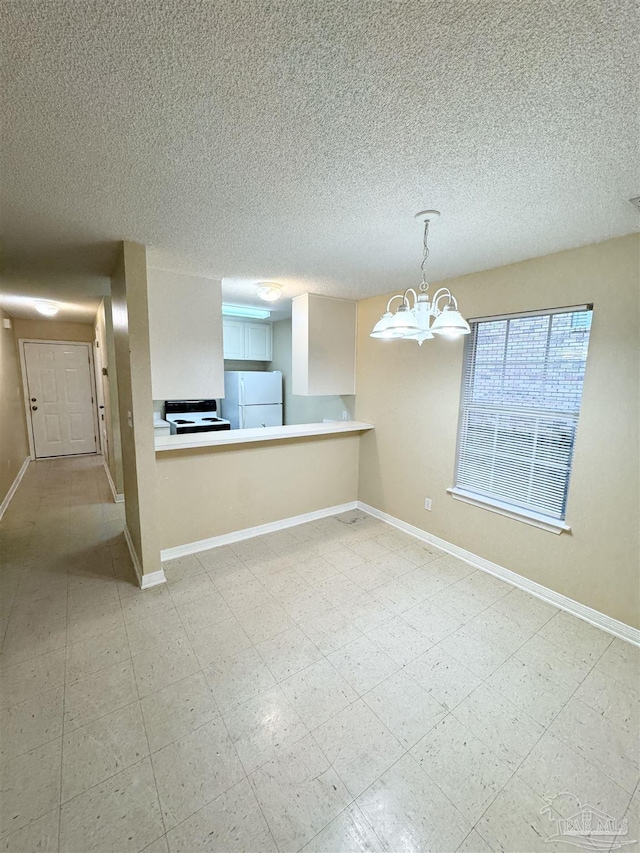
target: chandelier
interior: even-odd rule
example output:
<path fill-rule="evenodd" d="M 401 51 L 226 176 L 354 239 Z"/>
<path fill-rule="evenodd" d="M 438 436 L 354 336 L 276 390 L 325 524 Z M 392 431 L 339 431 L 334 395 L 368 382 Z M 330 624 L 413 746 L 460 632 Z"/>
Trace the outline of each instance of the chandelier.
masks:
<path fill-rule="evenodd" d="M 439 336 L 454 338 L 470 333 L 470 327 L 458 310 L 457 301 L 448 288 L 444 287 L 437 290 L 430 299 L 428 294 L 429 284 L 426 279 L 426 265 L 429 254 L 428 239 L 430 221 L 440 218 L 440 212 L 436 210 L 425 210 L 416 214 L 415 218 L 424 218 L 423 257 L 421 265 L 422 280 L 417 291 L 410 287 L 402 294 L 396 294 L 389 299 L 385 312 L 369 334 L 372 338 L 414 340 L 421 346 L 424 341 Z M 394 314 L 391 311 L 391 305 L 396 300 L 401 300 Z"/>

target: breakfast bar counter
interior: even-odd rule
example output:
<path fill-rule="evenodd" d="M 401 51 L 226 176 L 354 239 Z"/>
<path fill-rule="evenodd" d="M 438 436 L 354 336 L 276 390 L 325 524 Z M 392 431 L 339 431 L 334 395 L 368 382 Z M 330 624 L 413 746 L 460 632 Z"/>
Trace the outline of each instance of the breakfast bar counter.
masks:
<path fill-rule="evenodd" d="M 371 423 L 356 421 L 332 421 L 328 422 L 260 428 L 219 431 L 157 437 L 155 441 L 156 453 L 170 451 L 270 441 L 285 440 L 325 435 L 329 436 L 346 433 L 364 432 L 375 428 Z"/>
<path fill-rule="evenodd" d="M 264 532 L 264 525 L 286 527 L 301 520 L 351 507 L 357 498 L 360 442 L 363 435 L 371 434 L 374 425 L 353 420 L 267 428 L 221 431 L 160 437 L 155 441 L 162 558 L 166 560 L 224 543 L 224 536 L 242 531 Z"/>

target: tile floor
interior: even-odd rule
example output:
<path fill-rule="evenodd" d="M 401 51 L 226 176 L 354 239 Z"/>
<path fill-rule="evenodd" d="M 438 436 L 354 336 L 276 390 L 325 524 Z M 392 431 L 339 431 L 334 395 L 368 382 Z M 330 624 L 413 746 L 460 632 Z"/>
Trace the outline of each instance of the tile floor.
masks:
<path fill-rule="evenodd" d="M 99 458 L 84 458 L 33 463 L 0 525 L 1 650 L 0 669 L 2 776 L 0 850 L 72 853 L 102 852 L 287 851 L 464 851 L 468 853 L 570 850 L 570 844 L 544 840 L 556 830 L 555 820 L 576 810 L 576 800 L 630 822 L 627 840 L 639 838 L 638 650 L 456 559 L 428 549 L 397 530 L 356 511 L 165 564 L 168 584 L 142 593 L 136 588 L 122 532 L 123 507 L 112 503 Z"/>

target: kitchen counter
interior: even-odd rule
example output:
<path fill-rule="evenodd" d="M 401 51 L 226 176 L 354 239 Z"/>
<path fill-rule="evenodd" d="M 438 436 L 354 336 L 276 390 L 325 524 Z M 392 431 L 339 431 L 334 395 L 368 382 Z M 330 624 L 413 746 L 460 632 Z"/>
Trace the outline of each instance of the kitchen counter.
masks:
<path fill-rule="evenodd" d="M 163 436 L 155 438 L 155 449 L 157 453 L 192 448 L 221 446 L 269 441 L 285 440 L 311 436 L 334 435 L 357 432 L 362 432 L 374 429 L 374 424 L 357 421 L 337 421 L 333 422 L 304 424 L 261 428 L 220 431 L 180 435 Z"/>

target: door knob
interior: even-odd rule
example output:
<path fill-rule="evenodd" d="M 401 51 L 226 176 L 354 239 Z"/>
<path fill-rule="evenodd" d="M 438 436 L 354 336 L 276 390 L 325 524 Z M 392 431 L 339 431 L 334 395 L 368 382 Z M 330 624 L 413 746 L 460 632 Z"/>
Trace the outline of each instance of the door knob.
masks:
<path fill-rule="evenodd" d="M 38 407 L 36 406 L 32 406 L 32 410 L 35 411 L 36 411 Z"/>

